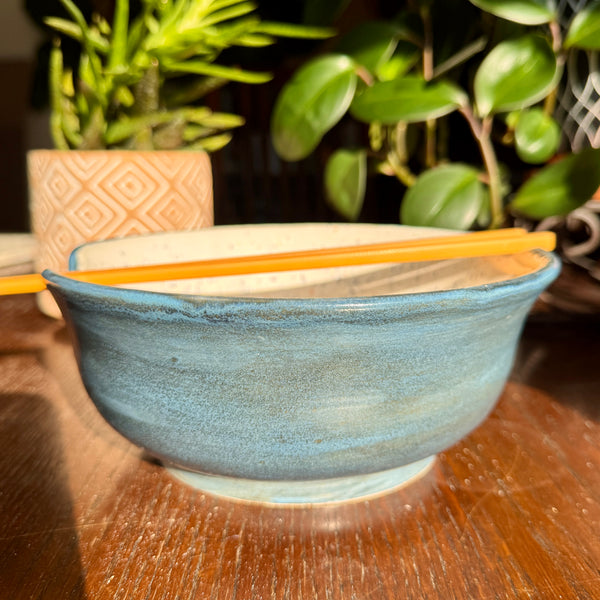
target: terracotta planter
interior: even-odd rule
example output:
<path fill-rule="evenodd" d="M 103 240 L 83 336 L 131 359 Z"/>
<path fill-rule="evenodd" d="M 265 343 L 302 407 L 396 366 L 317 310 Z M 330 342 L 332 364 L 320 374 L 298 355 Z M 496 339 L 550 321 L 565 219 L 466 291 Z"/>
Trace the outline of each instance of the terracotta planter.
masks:
<path fill-rule="evenodd" d="M 73 249 L 86 242 L 143 233 L 170 230 L 189 230 L 213 225 L 213 205 L 212 174 L 209 156 L 204 152 L 162 151 L 143 152 L 110 150 L 104 151 L 77 151 L 35 150 L 28 153 L 28 167 L 31 227 L 40 245 L 35 267 L 38 271 L 47 268 L 60 271 L 67 268 L 69 255 Z M 57 318 L 60 314 L 51 296 L 45 292 L 38 295 L 38 303 L 42 311 Z"/>

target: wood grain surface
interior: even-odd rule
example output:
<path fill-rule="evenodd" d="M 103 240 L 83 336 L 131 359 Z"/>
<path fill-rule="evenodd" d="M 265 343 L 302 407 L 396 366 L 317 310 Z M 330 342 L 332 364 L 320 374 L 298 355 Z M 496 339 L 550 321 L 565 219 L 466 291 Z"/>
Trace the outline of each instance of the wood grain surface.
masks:
<path fill-rule="evenodd" d="M 40 315 L 30 296 L 0 298 L 0 599 L 237 599 L 464 599 L 557 598 L 582 600 L 600 598 L 600 323 L 597 318 L 570 319 L 542 316 L 528 321 L 511 378 L 493 414 L 471 435 L 439 456 L 432 470 L 409 487 L 375 498 L 346 504 L 309 507 L 272 507 L 230 501 L 189 489 L 111 429 L 96 412 L 80 381 L 70 342 L 63 324 Z"/>

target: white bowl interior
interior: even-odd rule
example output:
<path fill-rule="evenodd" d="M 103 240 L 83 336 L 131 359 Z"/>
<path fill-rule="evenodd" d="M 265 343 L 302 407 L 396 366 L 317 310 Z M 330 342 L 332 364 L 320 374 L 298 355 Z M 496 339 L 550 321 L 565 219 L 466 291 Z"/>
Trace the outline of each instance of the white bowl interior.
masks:
<path fill-rule="evenodd" d="M 527 252 L 514 255 L 424 262 L 318 269 L 137 284 L 124 287 L 180 294 L 193 294 L 209 296 L 317 297 L 354 297 L 457 289 L 503 281 L 536 271 L 547 263 L 547 258 L 537 252 Z M 295 224 L 220 226 L 185 232 L 168 232 L 95 242 L 80 247 L 73 254 L 71 267 L 80 270 L 190 261 L 362 244 L 451 235 L 456 231 L 388 225 L 310 223 Z"/>

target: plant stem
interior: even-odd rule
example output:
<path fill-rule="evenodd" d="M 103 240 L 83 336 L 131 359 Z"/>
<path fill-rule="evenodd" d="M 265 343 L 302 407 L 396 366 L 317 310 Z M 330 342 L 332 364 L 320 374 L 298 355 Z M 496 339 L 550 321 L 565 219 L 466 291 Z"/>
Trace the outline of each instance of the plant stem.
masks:
<path fill-rule="evenodd" d="M 486 36 L 482 36 L 466 46 L 433 69 L 433 77 L 437 78 L 465 62 L 473 56 L 481 51 L 485 48 L 487 41 Z"/>
<path fill-rule="evenodd" d="M 552 40 L 552 47 L 557 59 L 557 64 L 560 68 L 564 64 L 565 58 L 562 49 L 562 43 L 563 43 L 560 25 L 555 19 L 549 23 L 549 28 Z M 545 99 L 543 107 L 544 112 L 546 115 L 553 116 L 556 106 L 558 87 L 557 85 L 548 95 Z"/>
<path fill-rule="evenodd" d="M 478 143 L 489 181 L 491 222 L 488 228 L 493 229 L 501 227 L 504 221 L 503 199 L 502 198 L 500 172 L 496 155 L 491 139 L 491 131 L 493 119 L 490 115 L 479 122 L 472 109 L 469 105 L 465 105 L 458 110 L 466 119 Z"/>
<path fill-rule="evenodd" d="M 390 152 L 387 157 L 387 161 L 393 171 L 393 175 L 403 184 L 408 188 L 415 184 L 416 178 L 406 165 L 400 163 L 394 153 Z"/>
<path fill-rule="evenodd" d="M 148 69 L 140 81 L 136 84 L 134 92 L 135 100 L 135 111 L 137 115 L 147 115 L 159 111 L 159 96 L 160 76 L 158 63 L 154 62 Z M 139 130 L 134 137 L 134 147 L 137 149 L 153 149 L 153 140 L 152 142 L 153 129 L 150 125 Z"/>
<path fill-rule="evenodd" d="M 368 86 L 372 86 L 374 82 L 374 78 L 367 69 L 360 65 L 357 65 L 355 72 L 358 77 Z"/>
<path fill-rule="evenodd" d="M 63 110 L 62 104 L 63 100 L 61 87 L 63 75 L 63 61 L 62 52 L 59 45 L 58 39 L 54 44 L 50 53 L 49 74 L 50 100 L 51 107 L 50 130 L 56 148 L 65 150 L 69 149 L 69 145 L 62 128 Z"/>
<path fill-rule="evenodd" d="M 102 108 L 99 104 L 94 106 L 90 114 L 90 117 L 85 129 L 82 133 L 82 140 L 78 147 L 81 149 L 91 149 L 104 148 L 105 146 L 103 138 L 103 134 L 106 125 L 105 116 Z"/>
<path fill-rule="evenodd" d="M 556 20 L 552 20 L 549 24 L 549 27 L 552 39 L 552 47 L 555 54 L 559 54 L 562 49 L 562 35 L 560 25 Z"/>
<path fill-rule="evenodd" d="M 428 82 L 432 80 L 434 73 L 433 48 L 433 33 L 430 9 L 428 6 L 421 6 L 421 14 L 424 30 L 423 56 L 422 61 L 424 79 Z M 436 163 L 436 119 L 428 119 L 425 124 L 425 165 L 429 168 L 434 167 Z"/>
<path fill-rule="evenodd" d="M 211 77 L 207 77 L 194 82 L 186 87 L 179 82 L 175 84 L 170 84 L 166 81 L 163 85 L 163 98 L 167 108 L 192 104 L 209 93 L 219 89 L 228 83 L 227 79 Z"/>
<path fill-rule="evenodd" d="M 421 16 L 423 23 L 424 30 L 423 53 L 423 75 L 426 81 L 430 81 L 432 79 L 434 70 L 433 65 L 433 35 L 431 17 L 429 7 L 424 6 L 421 10 Z"/>
<path fill-rule="evenodd" d="M 386 174 L 394 176 L 404 185 L 408 188 L 415 184 L 416 178 L 406 163 L 408 159 L 408 152 L 406 146 L 407 123 L 399 121 L 393 129 L 388 130 L 388 151 L 386 155 L 386 162 L 389 169 L 384 170 Z"/>
<path fill-rule="evenodd" d="M 127 44 L 129 13 L 129 4 L 128 0 L 116 0 L 113 24 L 112 41 L 108 61 L 109 69 L 112 70 L 125 67 L 126 65 Z"/>
<path fill-rule="evenodd" d="M 391 139 L 394 151 L 400 162 L 405 165 L 408 160 L 409 154 L 407 146 L 407 139 L 408 123 L 400 121 L 396 125 L 391 132 Z"/>
<path fill-rule="evenodd" d="M 425 163 L 427 168 L 433 168 L 436 164 L 436 142 L 437 124 L 435 119 L 428 119 L 425 123 L 426 146 L 425 149 Z"/>

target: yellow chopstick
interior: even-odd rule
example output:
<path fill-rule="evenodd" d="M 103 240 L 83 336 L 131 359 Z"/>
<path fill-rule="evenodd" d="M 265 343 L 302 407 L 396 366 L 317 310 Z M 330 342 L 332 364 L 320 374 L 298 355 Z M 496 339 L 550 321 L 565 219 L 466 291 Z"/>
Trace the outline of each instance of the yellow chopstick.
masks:
<path fill-rule="evenodd" d="M 511 254 L 537 249 L 551 251 L 555 248 L 556 238 L 553 232 L 538 232 L 530 233 L 518 228 L 464 234 L 344 247 L 296 251 L 276 254 L 234 257 L 160 265 L 148 265 L 88 271 L 73 271 L 62 274 L 68 277 L 90 283 L 109 285 L 208 277 L 255 274 L 271 272 L 401 262 L 412 262 Z M 40 273 L 0 278 L 0 295 L 40 292 L 45 288 L 45 281 Z"/>

